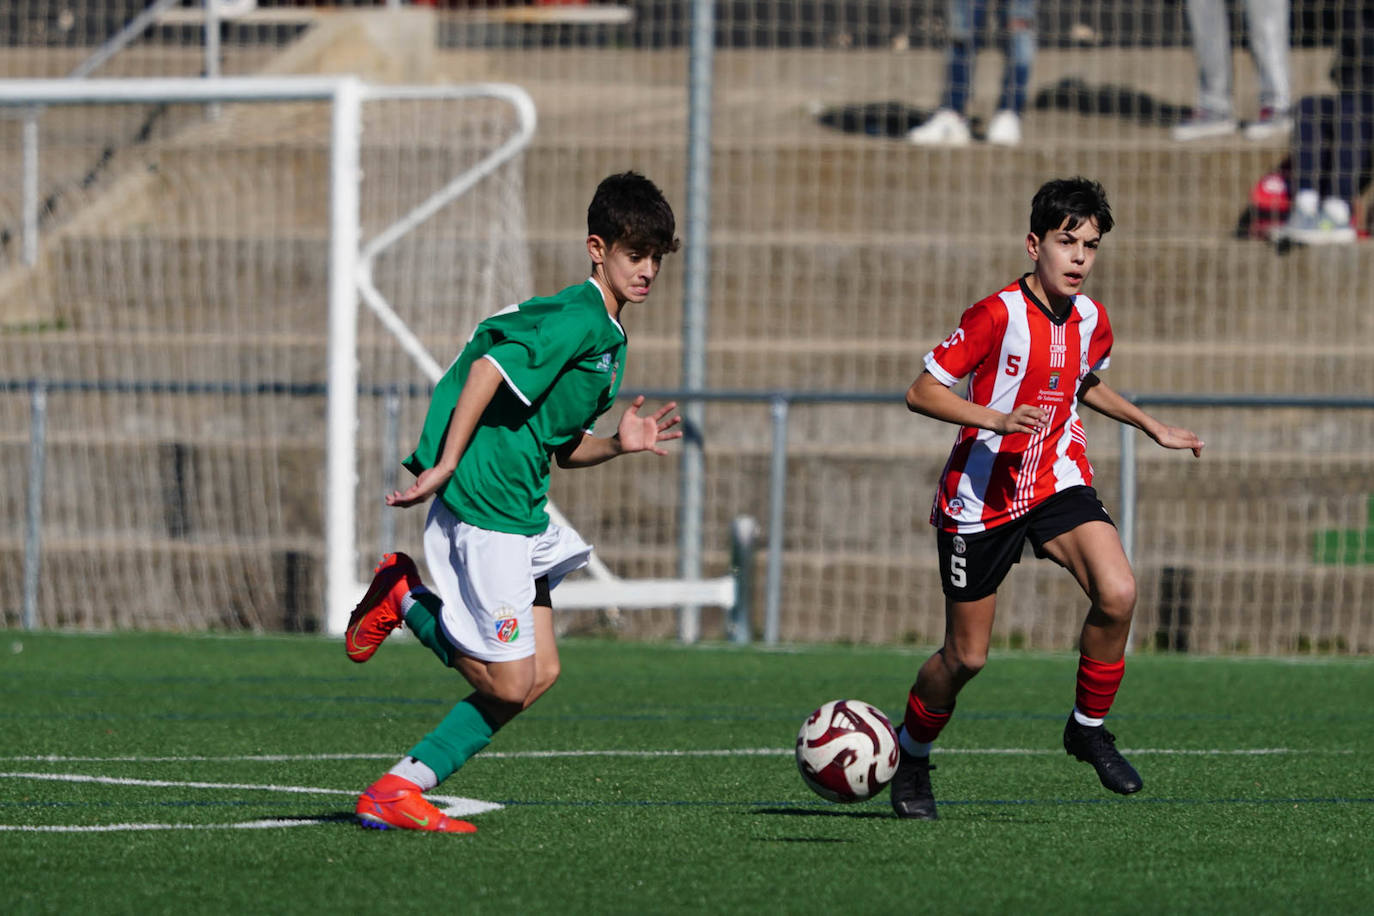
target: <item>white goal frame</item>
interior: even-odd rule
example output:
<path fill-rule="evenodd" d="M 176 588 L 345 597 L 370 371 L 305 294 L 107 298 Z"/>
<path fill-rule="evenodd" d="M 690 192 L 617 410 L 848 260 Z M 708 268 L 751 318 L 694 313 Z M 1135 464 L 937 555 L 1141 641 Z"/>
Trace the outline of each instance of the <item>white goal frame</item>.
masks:
<path fill-rule="evenodd" d="M 326 480 L 324 518 L 324 631 L 343 634 L 350 611 L 367 586 L 357 576 L 358 317 L 360 301 L 367 304 L 431 381 L 437 381 L 444 371 L 372 284 L 371 265 L 378 255 L 530 145 L 537 121 L 530 95 L 517 85 L 494 83 L 415 87 L 371 87 L 355 77 L 291 77 L 0 80 L 0 108 L 37 110 L 49 106 L 93 104 L 228 103 L 317 101 L 331 104 Z M 515 108 L 518 126 L 512 137 L 365 245 L 361 236 L 361 152 L 363 103 L 380 100 L 446 100 L 468 98 L 499 99 Z M 564 583 L 559 590 L 560 608 L 649 607 L 700 605 L 739 608 L 740 589 L 733 575 L 709 580 L 621 580 L 593 555 L 589 580 Z M 24 182 L 26 190 L 36 189 L 39 154 L 35 131 L 25 131 Z M 25 224 L 31 223 L 28 207 L 37 205 L 37 194 L 25 193 Z M 547 507 L 555 522 L 567 523 L 551 502 Z"/>

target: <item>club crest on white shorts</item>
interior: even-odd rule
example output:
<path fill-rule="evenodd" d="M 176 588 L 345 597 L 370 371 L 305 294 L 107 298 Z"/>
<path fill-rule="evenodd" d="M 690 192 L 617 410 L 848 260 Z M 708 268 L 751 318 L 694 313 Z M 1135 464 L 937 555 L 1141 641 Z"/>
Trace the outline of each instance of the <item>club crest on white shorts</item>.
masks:
<path fill-rule="evenodd" d="M 495 638 L 502 643 L 512 643 L 519 638 L 520 633 L 518 620 L 515 616 L 497 618 L 493 623 Z"/>

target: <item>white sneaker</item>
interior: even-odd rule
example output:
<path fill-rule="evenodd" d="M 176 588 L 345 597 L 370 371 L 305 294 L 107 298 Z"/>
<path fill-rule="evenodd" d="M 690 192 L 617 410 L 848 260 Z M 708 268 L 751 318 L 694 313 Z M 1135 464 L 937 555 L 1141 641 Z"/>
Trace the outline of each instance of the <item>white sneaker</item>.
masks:
<path fill-rule="evenodd" d="M 967 146 L 971 141 L 971 135 L 966 118 L 951 109 L 940 108 L 925 123 L 910 130 L 906 136 L 907 141 L 915 145 L 928 146 Z"/>
<path fill-rule="evenodd" d="M 1339 198 L 1326 198 L 1318 207 L 1316 191 L 1302 190 L 1295 196 L 1293 207 L 1287 222 L 1273 231 L 1272 238 L 1275 242 L 1309 245 L 1351 244 L 1357 240 L 1357 233 L 1351 221 L 1351 209 L 1349 203 Z"/>
<path fill-rule="evenodd" d="M 1322 215 L 1324 219 L 1337 226 L 1352 225 L 1352 208 L 1346 200 L 1336 197 L 1328 197 L 1322 201 Z"/>
<path fill-rule="evenodd" d="M 1016 146 L 1020 144 L 1022 137 L 1019 117 L 1014 111 L 1004 109 L 996 112 L 989 124 L 986 137 L 988 143 L 1003 146 Z"/>
<path fill-rule="evenodd" d="M 1254 141 L 1260 141 L 1287 137 L 1293 128 L 1293 119 L 1290 112 L 1286 109 L 1276 109 L 1267 107 L 1262 109 L 1257 120 L 1249 123 L 1243 128 L 1242 132 L 1245 138 Z"/>
<path fill-rule="evenodd" d="M 1233 116 L 1204 111 L 1198 111 L 1186 120 L 1179 123 L 1170 131 L 1174 141 L 1183 142 L 1230 135 L 1237 130 L 1238 125 Z"/>

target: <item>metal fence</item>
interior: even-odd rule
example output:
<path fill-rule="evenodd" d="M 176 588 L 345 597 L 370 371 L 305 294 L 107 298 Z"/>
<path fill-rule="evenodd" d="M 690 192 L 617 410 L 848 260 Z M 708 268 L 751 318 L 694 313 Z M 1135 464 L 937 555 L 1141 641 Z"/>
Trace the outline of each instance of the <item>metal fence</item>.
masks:
<path fill-rule="evenodd" d="M 762 609 L 753 614 L 751 529 L 733 528 L 731 562 L 743 590 L 729 607 L 728 634 L 736 642 L 748 641 L 758 629 L 765 644 L 778 644 L 787 626 L 782 596 L 788 550 L 786 512 L 789 499 L 789 446 L 793 408 L 800 405 L 877 406 L 900 419 L 904 411 L 902 392 L 694 390 L 644 390 L 646 397 L 690 403 L 736 404 L 768 409 L 766 497 L 763 501 Z M 46 471 L 48 396 L 51 391 L 144 395 L 322 398 L 328 393 L 324 384 L 136 381 L 46 381 L 39 379 L 0 380 L 0 392 L 27 392 L 30 404 L 26 520 L 24 537 L 22 626 L 30 628 L 37 624 L 38 585 L 44 533 L 42 508 Z M 1205 556 L 1188 565 L 1136 547 L 1141 485 L 1137 469 L 1137 430 L 1121 425 L 1115 487 L 1119 526 L 1126 555 L 1136 563 L 1169 568 L 1167 590 L 1193 589 L 1209 575 Z M 1374 398 L 1321 396 L 1220 396 L 1200 394 L 1148 395 L 1128 395 L 1133 402 L 1146 408 L 1193 408 L 1213 416 L 1225 410 L 1366 412 L 1374 409 Z M 360 396 L 379 404 L 384 419 L 379 451 L 384 469 L 379 493 L 396 488 L 395 468 L 404 449 L 400 431 L 401 398 L 425 399 L 430 389 L 420 386 L 376 385 L 360 389 Z M 1163 648 L 1187 648 L 1192 641 L 1190 608 L 1180 607 L 1180 595 L 1170 593 L 1164 614 L 1158 606 L 1147 607 L 1144 627 L 1138 627 L 1132 645 L 1141 646 L 1140 631 L 1153 629 L 1153 641 Z M 1312 561 L 1340 566 L 1374 560 L 1374 531 L 1352 531 L 1350 543 L 1324 543 L 1320 535 L 1314 536 Z M 1344 637 L 1346 649 L 1361 650 L 1374 631 L 1374 623 L 1362 592 L 1355 593 L 1352 606 L 1326 608 L 1334 618 L 1348 617 L 1355 625 Z M 395 524 L 381 528 L 377 550 L 384 551 L 396 548 Z M 689 425 L 687 437 L 706 445 L 704 431 Z M 1307 558 L 1293 558 L 1298 565 L 1311 565 Z M 1352 491 L 1352 499 L 1366 495 Z"/>

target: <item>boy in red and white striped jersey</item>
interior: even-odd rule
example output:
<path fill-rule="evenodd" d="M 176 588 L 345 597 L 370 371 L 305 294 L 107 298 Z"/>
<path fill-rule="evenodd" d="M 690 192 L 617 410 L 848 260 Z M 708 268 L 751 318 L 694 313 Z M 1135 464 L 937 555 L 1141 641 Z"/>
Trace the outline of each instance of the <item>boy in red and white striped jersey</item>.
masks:
<path fill-rule="evenodd" d="M 1125 647 L 1136 596 L 1134 577 L 1112 520 L 1096 495 L 1078 408 L 1080 404 L 1142 430 L 1163 447 L 1201 452 L 1204 444 L 1192 431 L 1165 425 L 1101 382 L 1096 373 L 1109 365 L 1113 336 L 1104 308 L 1080 292 L 1092 268 L 1102 237 L 1114 224 L 1104 190 L 1097 182 L 1075 177 L 1047 182 L 1034 196 L 1026 247 L 1034 270 L 965 310 L 956 330 L 924 357 L 925 368 L 906 393 L 909 410 L 960 426 L 932 508 L 946 608 L 944 645 L 924 663 L 909 693 L 900 739 L 902 756 L 891 786 L 892 806 L 900 818 L 936 819 L 937 813 L 929 776 L 931 745 L 952 714 L 958 692 L 985 664 L 993 625 L 997 590 L 1029 539 L 1037 556 L 1047 557 L 1071 571 L 1091 603 L 1081 634 L 1076 700 L 1064 731 L 1066 752 L 1093 765 L 1104 787 L 1125 795 L 1141 789 L 1140 775 L 1119 753 L 1103 723 L 1122 679 Z M 950 390 L 967 375 L 966 397 Z"/>

